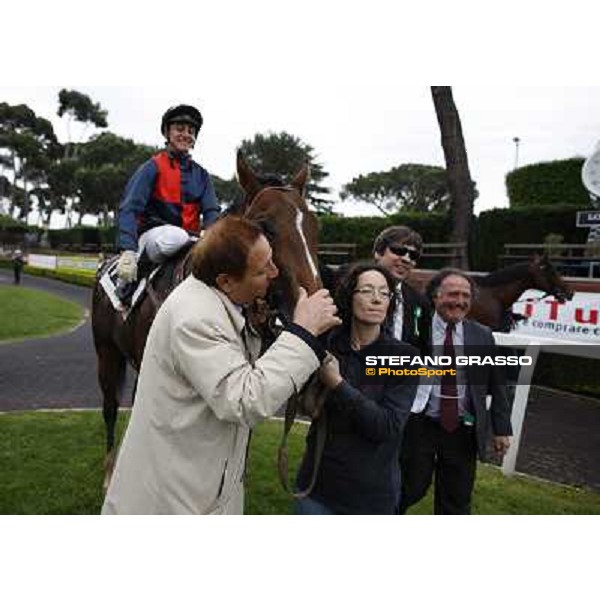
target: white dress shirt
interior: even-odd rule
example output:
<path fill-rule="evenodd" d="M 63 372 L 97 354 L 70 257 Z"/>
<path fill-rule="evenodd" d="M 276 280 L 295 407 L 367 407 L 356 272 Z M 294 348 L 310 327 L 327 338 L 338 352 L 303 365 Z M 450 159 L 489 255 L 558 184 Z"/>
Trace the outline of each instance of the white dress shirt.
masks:
<path fill-rule="evenodd" d="M 398 340 L 402 340 L 404 311 L 403 310 L 402 282 L 399 282 L 396 287 L 396 295 L 397 303 L 396 308 L 394 314 L 394 328 L 393 332 L 394 338 Z"/>
<path fill-rule="evenodd" d="M 431 378 L 422 377 L 418 387 L 416 396 L 411 409 L 411 413 L 420 413 L 424 411 L 431 397 L 433 412 L 432 416 L 437 416 L 439 412 L 439 401 L 441 393 L 441 382 L 439 377 Z M 446 333 L 447 324 L 435 311 L 432 321 L 432 343 L 434 356 L 442 356 L 445 337 Z M 459 321 L 456 325 L 452 333 L 452 338 L 456 356 L 462 355 L 464 346 L 464 332 L 463 323 Z M 457 379 L 457 392 L 459 400 L 459 414 L 463 414 L 465 410 L 461 408 L 464 404 L 466 389 L 464 373 L 459 373 Z"/>

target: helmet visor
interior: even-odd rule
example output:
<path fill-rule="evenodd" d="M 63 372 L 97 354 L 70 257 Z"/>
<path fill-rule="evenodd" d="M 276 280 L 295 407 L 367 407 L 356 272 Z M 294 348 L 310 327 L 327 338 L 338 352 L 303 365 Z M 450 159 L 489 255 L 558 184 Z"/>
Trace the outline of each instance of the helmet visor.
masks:
<path fill-rule="evenodd" d="M 194 126 L 197 134 L 200 126 L 199 122 L 194 118 L 190 115 L 178 115 L 167 121 L 167 126 L 177 123 L 183 123 L 190 124 Z"/>

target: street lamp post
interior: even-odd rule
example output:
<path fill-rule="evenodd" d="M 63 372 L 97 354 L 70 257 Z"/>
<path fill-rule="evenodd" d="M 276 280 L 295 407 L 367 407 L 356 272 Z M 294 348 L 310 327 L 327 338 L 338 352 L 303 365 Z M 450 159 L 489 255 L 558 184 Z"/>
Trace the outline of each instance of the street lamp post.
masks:
<path fill-rule="evenodd" d="M 515 171 L 518 167 L 519 155 L 519 145 L 521 141 L 522 140 L 518 137 L 513 137 L 513 141 L 515 144 L 515 163 L 514 167 Z"/>

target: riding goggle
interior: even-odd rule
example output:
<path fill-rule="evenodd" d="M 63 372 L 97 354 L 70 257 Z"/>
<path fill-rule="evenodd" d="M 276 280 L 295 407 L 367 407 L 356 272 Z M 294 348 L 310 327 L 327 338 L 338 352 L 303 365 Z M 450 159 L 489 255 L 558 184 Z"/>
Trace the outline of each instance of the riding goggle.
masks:
<path fill-rule="evenodd" d="M 416 250 L 411 249 L 405 246 L 389 246 L 389 251 L 397 256 L 402 257 L 408 256 L 414 263 L 420 258 L 420 252 Z"/>

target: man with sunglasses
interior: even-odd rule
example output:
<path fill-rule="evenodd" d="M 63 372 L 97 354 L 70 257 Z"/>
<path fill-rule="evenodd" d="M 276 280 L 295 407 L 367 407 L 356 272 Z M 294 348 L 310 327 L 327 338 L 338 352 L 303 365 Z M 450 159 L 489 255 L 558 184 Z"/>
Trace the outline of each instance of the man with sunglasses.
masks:
<path fill-rule="evenodd" d="M 405 226 L 392 226 L 383 230 L 375 240 L 373 249 L 375 261 L 389 271 L 396 281 L 397 307 L 394 314 L 393 323 L 389 323 L 389 332 L 397 339 L 405 342 L 417 348 L 423 353 L 427 351 L 431 320 L 431 310 L 424 296 L 408 284 L 407 279 L 415 266 L 421 254 L 423 243 L 420 234 Z"/>

